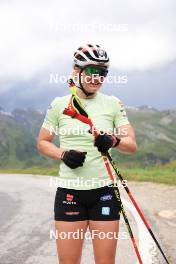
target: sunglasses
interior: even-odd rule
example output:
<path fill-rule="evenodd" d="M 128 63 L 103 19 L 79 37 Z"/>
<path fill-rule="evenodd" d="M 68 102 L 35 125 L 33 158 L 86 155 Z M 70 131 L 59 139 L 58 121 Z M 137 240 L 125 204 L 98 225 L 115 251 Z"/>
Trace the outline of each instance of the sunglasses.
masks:
<path fill-rule="evenodd" d="M 103 67 L 102 67 L 89 66 L 84 69 L 86 75 L 90 76 L 94 75 L 98 75 L 104 77 L 106 77 L 108 73 L 108 72 L 107 68 Z"/>

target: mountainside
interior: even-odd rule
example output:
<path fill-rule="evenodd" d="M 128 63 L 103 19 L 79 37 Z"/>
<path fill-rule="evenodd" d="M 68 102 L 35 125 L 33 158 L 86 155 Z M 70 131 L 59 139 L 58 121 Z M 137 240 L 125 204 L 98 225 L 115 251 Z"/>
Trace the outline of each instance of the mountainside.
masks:
<path fill-rule="evenodd" d="M 156 109 L 146 106 L 138 108 L 128 108 L 127 110 L 129 119 L 131 123 L 135 129 L 136 134 L 136 138 L 138 146 L 138 150 L 135 154 L 131 155 L 124 155 L 118 154 L 118 159 L 122 162 L 126 162 L 134 164 L 134 162 L 139 165 L 141 164 L 146 165 L 159 164 L 163 164 L 171 161 L 176 159 L 176 111 L 171 110 L 165 111 L 157 111 Z"/>
<path fill-rule="evenodd" d="M 38 166 L 47 165 L 53 162 L 39 155 L 36 149 L 36 138 L 42 122 L 44 117 L 42 113 L 38 111 L 30 109 L 26 110 L 22 109 L 16 109 L 11 113 L 0 110 L 0 168 L 24 168 L 32 166 Z"/>
<path fill-rule="evenodd" d="M 131 107 L 127 107 L 128 117 L 135 129 L 138 146 L 138 152 L 133 155 L 123 155 L 113 151 L 114 158 L 121 163 L 128 163 L 128 165 L 149 165 L 161 163 L 166 163 L 172 160 L 176 160 L 176 111 L 160 111 L 148 106 L 143 106 L 139 108 Z M 11 112 L 6 112 L 0 107 L 0 168 L 25 168 L 33 166 L 47 166 L 56 163 L 39 155 L 36 149 L 36 138 L 39 130 L 44 118 L 44 114 L 42 112 L 32 109 L 16 109 Z"/>

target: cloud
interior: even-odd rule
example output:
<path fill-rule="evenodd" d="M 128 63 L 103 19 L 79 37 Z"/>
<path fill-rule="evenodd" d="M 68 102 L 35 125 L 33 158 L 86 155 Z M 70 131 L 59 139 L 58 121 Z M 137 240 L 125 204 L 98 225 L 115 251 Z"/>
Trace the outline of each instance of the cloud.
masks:
<path fill-rule="evenodd" d="M 174 17 L 175 4 L 175 0 L 142 0 L 122 0 L 118 1 L 110 0 L 95 1 L 91 0 L 87 3 L 81 0 L 73 1 L 66 0 L 61 2 L 54 0 L 37 1 L 31 0 L 30 2 L 13 0 L 1 2 L 0 7 L 0 36 L 2 41 L 0 43 L 0 64 L 1 70 L 0 75 L 1 81 L 0 94 L 3 94 L 14 87 L 18 81 L 29 81 L 36 77 L 40 78 L 49 69 L 57 69 L 58 72 L 62 70 L 63 66 L 71 65 L 73 52 L 80 44 L 88 42 L 96 42 L 103 46 L 107 49 L 111 59 L 111 66 L 119 70 L 137 71 L 144 71 L 150 69 L 155 69 L 167 65 L 176 59 L 175 30 L 176 22 Z"/>

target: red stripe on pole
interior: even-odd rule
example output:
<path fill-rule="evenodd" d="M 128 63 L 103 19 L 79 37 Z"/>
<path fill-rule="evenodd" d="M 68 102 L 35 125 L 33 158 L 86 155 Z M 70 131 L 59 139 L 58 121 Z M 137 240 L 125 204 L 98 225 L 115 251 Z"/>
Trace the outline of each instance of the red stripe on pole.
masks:
<path fill-rule="evenodd" d="M 132 242 L 137 256 L 138 260 L 140 264 L 143 264 L 139 251 L 135 241 L 134 237 L 131 237 Z"/>
<path fill-rule="evenodd" d="M 110 168 L 109 163 L 106 157 L 103 156 L 103 159 L 106 167 L 109 175 L 112 182 L 113 184 L 114 182 L 114 177 Z"/>
<path fill-rule="evenodd" d="M 128 194 L 131 200 L 139 214 L 143 222 L 147 228 L 148 229 L 150 229 L 150 227 L 143 214 L 136 202 L 131 193 L 132 192 L 128 192 Z"/>

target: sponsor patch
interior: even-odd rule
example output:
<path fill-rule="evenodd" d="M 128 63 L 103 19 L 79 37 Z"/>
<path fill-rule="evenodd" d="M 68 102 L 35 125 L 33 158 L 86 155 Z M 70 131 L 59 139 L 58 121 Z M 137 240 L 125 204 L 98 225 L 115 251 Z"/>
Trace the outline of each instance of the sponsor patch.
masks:
<path fill-rule="evenodd" d="M 102 215 L 110 215 L 110 207 L 102 207 Z"/>
<path fill-rule="evenodd" d="M 103 201 L 107 201 L 112 199 L 112 195 L 108 194 L 110 195 L 105 195 L 100 197 L 100 200 Z"/>
<path fill-rule="evenodd" d="M 66 196 L 66 200 L 62 202 L 63 204 L 72 205 L 76 205 L 76 203 L 77 202 L 73 201 L 74 196 L 70 194 L 67 194 Z"/>
<path fill-rule="evenodd" d="M 79 212 L 65 212 L 66 215 L 79 215 L 81 213 Z"/>
<path fill-rule="evenodd" d="M 68 201 L 72 201 L 74 197 L 73 195 L 69 194 L 66 195 L 66 200 Z"/>

